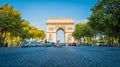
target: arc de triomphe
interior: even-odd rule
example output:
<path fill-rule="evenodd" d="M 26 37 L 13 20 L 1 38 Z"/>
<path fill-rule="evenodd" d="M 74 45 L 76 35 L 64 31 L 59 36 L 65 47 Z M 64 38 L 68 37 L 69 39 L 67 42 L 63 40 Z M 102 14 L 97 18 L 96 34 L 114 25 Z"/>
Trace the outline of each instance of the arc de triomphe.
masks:
<path fill-rule="evenodd" d="M 65 34 L 64 41 L 65 43 L 69 43 L 74 42 L 74 38 L 72 37 L 72 33 L 74 29 L 73 30 L 74 24 L 74 20 L 70 18 L 50 18 L 48 19 L 47 20 L 47 24 L 46 22 L 47 26 L 47 41 L 51 42 L 55 42 L 56 44 L 56 32 L 61 29 L 62 30 L 64 31 L 64 36 Z"/>

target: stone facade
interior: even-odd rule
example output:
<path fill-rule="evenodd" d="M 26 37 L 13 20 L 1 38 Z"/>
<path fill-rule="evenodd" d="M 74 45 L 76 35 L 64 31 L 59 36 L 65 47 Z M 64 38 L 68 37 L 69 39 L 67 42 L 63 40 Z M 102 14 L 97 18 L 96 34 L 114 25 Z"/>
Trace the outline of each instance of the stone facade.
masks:
<path fill-rule="evenodd" d="M 65 39 L 64 38 L 65 41 L 63 42 L 68 43 L 74 42 L 74 38 L 72 37 L 72 33 L 74 30 L 73 26 L 74 28 L 74 20 L 69 18 L 50 18 L 48 19 L 46 25 L 47 23 L 47 41 L 52 42 L 56 42 L 56 34 L 57 30 L 62 29 L 64 31 Z"/>

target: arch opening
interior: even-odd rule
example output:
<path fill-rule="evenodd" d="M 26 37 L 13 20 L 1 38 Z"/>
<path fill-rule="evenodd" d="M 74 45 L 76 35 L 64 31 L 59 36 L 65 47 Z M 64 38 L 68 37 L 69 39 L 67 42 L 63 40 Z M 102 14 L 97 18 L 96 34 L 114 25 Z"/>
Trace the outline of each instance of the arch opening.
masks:
<path fill-rule="evenodd" d="M 60 28 L 59 27 L 56 31 L 56 41 L 60 43 L 65 43 L 65 33 L 64 29 Z"/>

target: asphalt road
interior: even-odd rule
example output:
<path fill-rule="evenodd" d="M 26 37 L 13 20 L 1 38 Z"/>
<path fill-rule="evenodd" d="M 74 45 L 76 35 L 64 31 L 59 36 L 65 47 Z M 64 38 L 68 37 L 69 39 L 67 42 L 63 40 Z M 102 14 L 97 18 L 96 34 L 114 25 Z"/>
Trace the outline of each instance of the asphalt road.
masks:
<path fill-rule="evenodd" d="M 0 67 L 120 67 L 120 48 L 106 47 L 100 47 L 84 46 L 65 46 L 61 47 L 46 47 L 48 48 L 44 47 L 30 48 L 0 48 Z"/>

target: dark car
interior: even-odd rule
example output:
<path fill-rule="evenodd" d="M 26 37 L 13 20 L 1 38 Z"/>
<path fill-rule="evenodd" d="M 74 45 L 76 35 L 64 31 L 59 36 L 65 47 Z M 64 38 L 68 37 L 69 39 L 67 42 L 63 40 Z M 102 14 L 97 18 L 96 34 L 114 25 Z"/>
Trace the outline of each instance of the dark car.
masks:
<path fill-rule="evenodd" d="M 55 43 L 53 42 L 51 42 L 51 46 L 55 46 Z"/>
<path fill-rule="evenodd" d="M 76 46 L 76 43 L 74 42 L 70 45 L 72 46 Z"/>
<path fill-rule="evenodd" d="M 46 43 L 46 47 L 56 46 L 55 45 L 55 43 L 53 42 L 46 42 L 45 45 Z"/>

